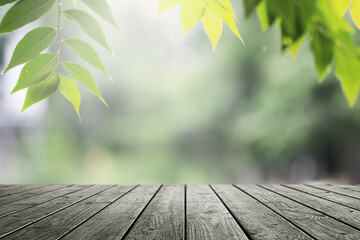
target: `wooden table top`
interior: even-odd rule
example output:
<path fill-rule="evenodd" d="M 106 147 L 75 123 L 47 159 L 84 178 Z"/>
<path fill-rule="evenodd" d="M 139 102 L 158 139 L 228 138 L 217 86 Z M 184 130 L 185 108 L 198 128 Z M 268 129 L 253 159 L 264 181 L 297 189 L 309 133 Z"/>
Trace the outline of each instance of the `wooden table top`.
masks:
<path fill-rule="evenodd" d="M 0 238 L 9 239 L 161 239 L 169 240 L 176 239 L 212 239 L 217 240 L 228 239 L 360 239 L 360 187 L 353 185 L 189 185 L 139 185 L 135 186 L 115 185 L 0 185 Z"/>

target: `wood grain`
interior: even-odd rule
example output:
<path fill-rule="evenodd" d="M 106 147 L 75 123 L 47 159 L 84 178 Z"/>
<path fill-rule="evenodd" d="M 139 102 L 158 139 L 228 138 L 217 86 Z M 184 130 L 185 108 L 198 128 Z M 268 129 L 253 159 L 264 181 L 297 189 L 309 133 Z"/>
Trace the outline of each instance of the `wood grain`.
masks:
<path fill-rule="evenodd" d="M 184 216 L 184 209 L 185 205 L 184 200 L 184 186 L 177 185 L 175 186 L 163 186 L 137 221 L 125 239 L 138 240 L 167 239 L 176 240 L 180 240 L 184 239 L 184 225 L 185 221 Z"/>
<path fill-rule="evenodd" d="M 10 233 L 23 228 L 48 217 L 57 212 L 67 208 L 73 204 L 83 200 L 110 187 L 106 186 L 98 185 L 100 186 L 92 186 L 84 189 L 61 197 L 47 202 L 42 204 L 37 205 L 31 208 L 0 218 L 0 238 L 9 234 Z"/>
<path fill-rule="evenodd" d="M 132 191 L 109 206 L 85 222 L 65 236 L 63 239 L 118 239 L 122 238 L 145 207 L 156 193 L 160 186 L 139 186 Z"/>
<path fill-rule="evenodd" d="M 219 196 L 228 207 L 233 214 L 252 239 L 256 239 L 260 240 L 267 239 L 312 239 L 312 238 L 277 214 L 247 194 L 230 185 L 214 185 L 212 186 Z"/>
<path fill-rule="evenodd" d="M 360 229 L 360 212 L 352 209 L 348 207 L 331 202 L 318 197 L 289 188 L 279 185 L 270 185 L 265 188 L 274 191 L 285 196 L 290 199 L 302 204 L 313 209 L 331 217 L 341 221 L 355 228 Z M 360 230 L 359 232 L 359 238 L 360 236 Z"/>
<path fill-rule="evenodd" d="M 308 186 L 306 185 L 286 185 L 286 187 L 287 187 L 301 191 L 305 192 L 336 203 L 355 209 L 360 211 L 360 199 L 358 199 L 344 195 L 325 190 Z"/>
<path fill-rule="evenodd" d="M 10 236 L 10 239 L 56 239 L 60 237 L 65 233 L 69 231 L 82 222 L 92 216 L 105 207 L 117 199 L 132 188 L 132 186 L 115 186 L 107 189 L 73 205 L 46 218 L 18 231 L 17 231 Z M 106 201 L 102 197 L 104 194 Z"/>
<path fill-rule="evenodd" d="M 10 205 L 4 205 L 0 206 L 0 217 L 2 217 L 15 212 L 20 211 L 25 209 L 45 202 L 59 197 L 79 190 L 84 188 L 87 186 L 81 185 L 77 185 L 75 186 L 71 186 L 63 188 L 57 189 L 53 191 L 38 195 L 32 196 L 27 198 L 12 202 L 12 204 Z"/>
<path fill-rule="evenodd" d="M 260 201 L 292 223 L 300 228 L 311 236 L 317 239 L 359 239 L 360 236 L 358 231 L 336 220 L 303 205 L 288 199 L 278 194 L 255 185 L 236 185 L 241 189 L 248 193 Z"/>
<path fill-rule="evenodd" d="M 218 240 L 227 239 L 248 239 L 246 235 L 234 219 L 209 186 L 199 185 L 191 185 L 187 187 L 187 240 L 199 240 L 203 239 L 209 240 L 214 239 Z"/>
<path fill-rule="evenodd" d="M 360 192 L 349 189 L 342 187 L 331 185 L 313 185 L 312 187 L 321 189 L 329 191 L 336 193 L 341 194 L 355 198 L 360 199 Z"/>

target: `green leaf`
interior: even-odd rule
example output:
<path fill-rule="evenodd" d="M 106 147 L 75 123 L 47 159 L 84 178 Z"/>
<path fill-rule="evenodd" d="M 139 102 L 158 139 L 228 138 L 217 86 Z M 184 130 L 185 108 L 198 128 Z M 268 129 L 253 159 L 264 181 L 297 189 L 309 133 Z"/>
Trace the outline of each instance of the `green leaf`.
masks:
<path fill-rule="evenodd" d="M 236 23 L 233 9 L 230 3 L 231 10 L 228 5 L 226 8 L 225 6 L 215 1 L 211 1 L 209 2 L 208 1 L 208 6 L 209 6 L 213 9 L 214 9 L 218 16 L 227 24 L 230 29 L 242 42 L 245 46 L 245 44 L 243 40 L 239 33 Z"/>
<path fill-rule="evenodd" d="M 13 6 L 9 9 L 3 18 L 0 24 L 0 34 L 10 32 L 38 19 L 51 9 L 55 2 L 55 0 L 20 0 Z"/>
<path fill-rule="evenodd" d="M 258 4 L 259 4 L 261 0 L 243 0 L 243 3 L 245 11 L 245 17 L 248 18 L 255 9 Z"/>
<path fill-rule="evenodd" d="M 0 2 L 0 6 L 6 5 L 7 4 L 12 3 L 18 0 L 1 0 Z"/>
<path fill-rule="evenodd" d="M 353 52 L 348 52 L 341 49 L 335 48 L 335 57 L 336 61 L 335 68 L 335 73 L 337 77 L 340 81 L 342 89 L 347 99 L 350 106 L 354 106 L 358 97 L 359 92 L 360 80 L 359 68 L 360 69 L 359 55 L 355 56 Z"/>
<path fill-rule="evenodd" d="M 219 40 L 222 34 L 223 26 L 223 22 L 222 20 L 211 7 L 207 6 L 203 18 L 201 19 L 202 23 L 207 35 L 209 38 L 213 47 L 213 50 L 215 50 Z"/>
<path fill-rule="evenodd" d="M 29 107 L 34 104 L 42 100 L 47 98 L 53 94 L 57 89 L 59 85 L 60 77 L 59 79 L 59 74 L 55 72 L 50 73 L 47 78 L 35 85 L 28 88 L 25 100 L 23 107 L 22 112 Z"/>
<path fill-rule="evenodd" d="M 81 117 L 79 111 L 79 109 L 81 101 L 81 95 L 77 87 L 75 82 L 71 79 L 67 77 L 63 76 L 60 79 L 60 91 L 66 99 L 67 99 L 71 102 L 74 107 L 74 108 L 77 113 L 80 120 L 81 122 Z"/>
<path fill-rule="evenodd" d="M 88 14 L 82 11 L 74 9 L 71 9 L 63 12 L 65 13 L 68 19 L 76 21 L 85 32 L 91 37 L 102 45 L 111 53 L 112 53 L 110 48 L 107 42 L 104 34 L 98 22 L 92 17 Z"/>
<path fill-rule="evenodd" d="M 83 59 L 88 62 L 92 65 L 100 70 L 112 81 L 111 77 L 108 74 L 103 64 L 95 50 L 91 47 L 92 46 L 84 41 L 77 39 L 68 39 L 63 42 L 69 47 L 69 48 L 77 54 Z"/>
<path fill-rule="evenodd" d="M 322 34 L 320 33 L 316 30 L 312 31 L 312 36 L 310 46 L 313 53 L 314 59 L 315 64 L 318 76 L 318 79 L 320 83 L 322 82 L 326 74 L 330 67 L 330 65 L 333 59 L 333 43 L 326 37 Z"/>
<path fill-rule="evenodd" d="M 159 15 L 164 12 L 170 9 L 176 5 L 180 3 L 181 0 L 159 0 L 158 11 L 157 10 L 157 15 Z"/>
<path fill-rule="evenodd" d="M 27 63 L 23 68 L 20 74 L 19 79 L 16 85 L 11 94 L 17 91 L 31 86 L 36 84 L 46 78 L 48 74 L 52 72 L 59 64 L 59 56 L 55 54 L 51 53 L 44 53 L 34 58 Z"/>
<path fill-rule="evenodd" d="M 180 4 L 180 17 L 183 33 L 184 34 L 192 28 L 196 23 L 200 21 L 203 16 L 205 12 L 205 2 L 202 0 L 182 0 Z"/>
<path fill-rule="evenodd" d="M 351 0 L 351 4 L 350 8 L 351 18 L 352 16 L 353 21 L 358 28 L 360 29 L 360 0 Z"/>
<path fill-rule="evenodd" d="M 296 59 L 298 53 L 301 47 L 301 46 L 306 38 L 306 35 L 304 35 L 296 41 L 293 45 L 289 46 L 289 50 L 293 59 Z"/>
<path fill-rule="evenodd" d="M 24 63 L 39 55 L 42 51 L 49 47 L 54 41 L 56 37 L 56 30 L 52 28 L 46 27 L 41 27 L 33 30 L 26 34 L 22 40 L 18 43 L 15 49 L 9 64 L 4 72 L 4 73 L 16 66 Z"/>
<path fill-rule="evenodd" d="M 106 21 L 110 23 L 117 28 L 119 28 L 118 27 L 115 20 L 111 10 L 109 6 L 106 1 L 107 0 L 83 0 L 84 3 L 91 9 Z"/>
<path fill-rule="evenodd" d="M 261 27 L 262 31 L 264 31 L 268 29 L 273 23 L 275 21 L 275 17 L 273 15 L 269 15 L 267 8 L 267 3 L 266 1 L 262 1 L 257 7 L 256 9 L 257 11 L 258 17 Z"/>
<path fill-rule="evenodd" d="M 91 73 L 83 67 L 77 64 L 68 62 L 63 62 L 62 65 L 65 70 L 70 74 L 73 79 L 82 83 L 95 95 L 107 106 L 109 106 L 107 104 L 101 95 L 95 82 L 95 80 Z"/>

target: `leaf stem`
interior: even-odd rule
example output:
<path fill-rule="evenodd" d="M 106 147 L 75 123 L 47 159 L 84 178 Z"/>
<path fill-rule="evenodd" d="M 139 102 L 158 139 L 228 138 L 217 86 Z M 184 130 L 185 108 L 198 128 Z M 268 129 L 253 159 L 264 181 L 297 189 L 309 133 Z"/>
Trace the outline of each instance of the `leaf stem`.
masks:
<path fill-rule="evenodd" d="M 58 48 L 57 53 L 59 57 L 59 61 L 57 69 L 57 73 L 59 73 L 60 69 L 61 57 L 61 49 L 62 45 L 61 47 L 62 42 L 61 31 L 61 0 L 57 0 L 58 6 L 58 24 L 57 28 L 58 36 Z"/>

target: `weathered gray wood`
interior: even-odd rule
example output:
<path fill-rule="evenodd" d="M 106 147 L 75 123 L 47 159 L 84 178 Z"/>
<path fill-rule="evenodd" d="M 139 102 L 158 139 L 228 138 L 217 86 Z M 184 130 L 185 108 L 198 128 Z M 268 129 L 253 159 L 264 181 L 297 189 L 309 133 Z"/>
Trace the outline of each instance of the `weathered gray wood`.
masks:
<path fill-rule="evenodd" d="M 54 190 L 67 187 L 67 185 L 47 185 L 39 188 L 31 188 L 31 189 L 24 192 L 21 192 L 0 198 L 0 206 L 6 204 L 11 203 L 15 201 L 21 200 L 30 197 L 48 192 L 54 191 Z"/>
<path fill-rule="evenodd" d="M 339 194 L 325 190 L 319 189 L 320 188 L 315 188 L 305 185 L 284 185 L 287 187 L 301 191 L 308 193 L 333 202 L 347 206 L 360 211 L 360 199 L 358 199 Z"/>
<path fill-rule="evenodd" d="M 77 225 L 81 223 L 95 214 L 102 209 L 110 204 L 132 188 L 132 186 L 117 186 L 108 189 L 96 195 L 75 204 L 42 220 L 37 222 L 10 235 L 10 239 L 56 239 L 60 237 L 65 233 L 69 231 Z"/>
<path fill-rule="evenodd" d="M 0 237 L 6 235 L 11 232 L 25 227 L 33 223 L 41 220 L 76 203 L 107 189 L 112 186 L 98 185 L 96 186 L 91 186 L 87 188 L 81 190 L 41 204 L 35 206 L 31 208 L 0 218 Z"/>
<path fill-rule="evenodd" d="M 321 213 L 294 201 L 286 198 L 278 194 L 260 187 L 252 185 L 236 185 L 238 187 L 257 199 L 292 223 L 300 228 L 311 236 L 318 239 L 360 239 L 359 231 Z"/>
<path fill-rule="evenodd" d="M 333 185 L 311 185 L 311 187 L 317 188 L 329 191 L 336 193 L 341 194 L 355 198 L 360 199 L 360 192 L 356 191 L 341 187 Z"/>
<path fill-rule="evenodd" d="M 63 238 L 65 239 L 118 239 L 122 238 L 129 228 L 156 193 L 160 186 L 139 186 L 104 209 L 72 231 Z"/>
<path fill-rule="evenodd" d="M 203 239 L 208 240 L 215 239 L 213 240 L 230 239 L 248 239 L 246 235 L 234 219 L 209 186 L 199 185 L 191 185 L 187 187 L 187 240 L 199 240 Z"/>
<path fill-rule="evenodd" d="M 175 186 L 163 186 L 142 214 L 128 234 L 125 239 L 130 240 L 136 240 L 134 239 L 144 240 L 163 239 L 180 240 L 184 239 L 184 225 L 185 221 L 184 216 L 184 209 L 185 205 L 184 200 L 184 186 L 177 185 Z"/>
<path fill-rule="evenodd" d="M 274 212 L 252 197 L 231 185 L 213 185 L 212 187 L 227 206 L 241 225 L 252 239 L 257 239 L 261 240 L 266 239 L 312 239 L 311 237 Z"/>
<path fill-rule="evenodd" d="M 338 187 L 347 189 L 355 191 L 360 192 L 360 186 L 358 185 L 335 185 Z"/>
<path fill-rule="evenodd" d="M 360 212 L 351 208 L 331 202 L 315 196 L 292 189 L 279 185 L 269 185 L 264 187 L 268 189 L 276 192 L 306 206 L 314 209 L 324 214 L 334 218 L 343 222 L 351 226 L 360 230 L 360 216 Z M 360 236 L 360 231 L 359 232 L 359 238 Z"/>
<path fill-rule="evenodd" d="M 24 193 L 24 192 L 39 188 L 45 187 L 47 185 L 13 185 L 9 186 L 3 186 L 0 190 L 0 198 L 1 198 L 15 194 L 20 193 Z"/>
<path fill-rule="evenodd" d="M 8 205 L 4 205 L 0 206 L 0 217 L 2 217 L 9 214 L 26 209 L 45 202 L 59 197 L 76 191 L 82 189 L 86 187 L 85 185 L 73 185 L 75 186 L 70 186 L 63 188 L 57 189 L 53 191 L 44 193 L 44 194 L 37 195 L 27 198 L 21 200 L 15 201 Z"/>

